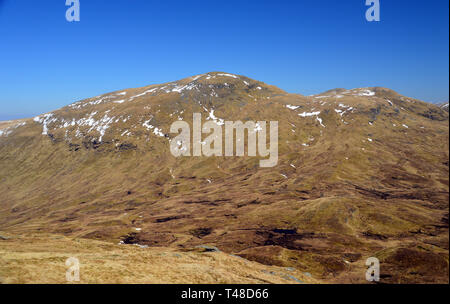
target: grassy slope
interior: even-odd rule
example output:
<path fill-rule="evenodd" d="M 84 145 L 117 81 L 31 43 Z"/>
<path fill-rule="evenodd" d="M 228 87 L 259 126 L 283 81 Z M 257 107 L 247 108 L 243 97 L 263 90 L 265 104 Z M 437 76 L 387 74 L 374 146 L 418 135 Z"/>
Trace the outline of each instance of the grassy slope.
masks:
<path fill-rule="evenodd" d="M 227 252 L 239 254 L 253 260 L 270 265 L 291 266 L 328 281 L 361 282 L 365 258 L 377 254 L 389 263 L 385 279 L 391 282 L 407 282 L 448 281 L 448 114 L 435 106 L 401 96 L 389 90 L 377 88 L 374 97 L 355 96 L 316 98 L 287 94 L 278 89 L 247 79 L 251 88 L 245 88 L 240 80 L 221 78 L 215 81 L 200 79 L 201 83 L 218 85 L 219 98 L 204 98 L 201 93 L 194 92 L 181 96 L 177 93 L 150 95 L 120 104 L 99 104 L 80 109 L 64 108 L 55 113 L 68 119 L 81 117 L 94 111 L 116 116 L 131 116 L 127 122 L 122 121 L 107 131 L 102 144 L 92 144 L 93 132 L 80 139 L 73 136 L 74 128 L 69 127 L 69 140 L 65 139 L 64 128 L 51 130 L 52 138 L 41 135 L 42 126 L 31 121 L 11 136 L 0 138 L 0 190 L 2 197 L 0 227 L 17 235 L 38 231 L 117 242 L 140 227 L 143 231 L 135 238 L 144 245 L 189 248 L 196 245 L 212 244 Z M 153 123 L 167 132 L 169 125 L 178 115 L 191 122 L 192 112 L 205 112 L 202 107 L 215 108 L 217 117 L 233 120 L 278 120 L 280 124 L 280 160 L 277 168 L 260 169 L 255 158 L 173 158 L 168 151 L 168 139 L 155 136 L 142 128 L 142 122 L 154 117 Z M 430 269 L 438 265 L 442 271 L 416 271 L 418 261 L 431 261 Z M 402 264 L 402 248 L 409 248 L 417 259 Z M 318 111 L 325 127 L 313 117 L 299 117 L 298 113 Z M 339 103 L 356 109 L 342 116 L 334 110 L 340 109 Z M 140 93 L 152 87 L 129 90 L 129 95 Z M 137 148 L 122 150 L 116 144 L 129 144 Z M 274 229 L 290 229 L 296 233 L 287 234 Z M 128 137 L 120 136 L 125 129 L 134 133 Z M 287 104 L 300 106 L 295 110 L 286 109 Z M 236 87 L 231 89 L 223 85 L 224 81 Z M 414 274 L 406 277 L 405 268 Z"/>
<path fill-rule="evenodd" d="M 0 240 L 0 283 L 15 283 L 62 284 L 67 283 L 65 275 L 68 268 L 65 263 L 68 258 L 75 257 L 80 261 L 80 284 L 90 283 L 101 284 L 109 283 L 160 284 L 210 284 L 214 283 L 231 284 L 241 283 L 254 284 L 278 284 L 318 283 L 318 281 L 296 270 L 263 265 L 221 252 L 202 252 L 202 250 L 193 248 L 189 250 L 177 251 L 172 248 L 141 248 L 131 245 L 116 245 L 106 242 L 83 239 L 73 239 L 58 235 L 38 234 L 33 234 L 25 236 L 12 236 L 7 240 Z"/>

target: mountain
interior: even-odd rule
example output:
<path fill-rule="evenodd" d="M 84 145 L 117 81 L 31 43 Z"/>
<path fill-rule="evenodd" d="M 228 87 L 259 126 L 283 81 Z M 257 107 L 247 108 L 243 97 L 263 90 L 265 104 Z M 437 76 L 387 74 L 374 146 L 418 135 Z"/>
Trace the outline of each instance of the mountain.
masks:
<path fill-rule="evenodd" d="M 447 101 L 446 103 L 442 103 L 438 104 L 439 107 L 444 110 L 448 112 L 449 112 L 449 104 Z"/>
<path fill-rule="evenodd" d="M 31 234 L 58 235 L 73 239 L 84 239 L 146 246 L 152 251 L 157 247 L 188 251 L 205 245 L 217 247 L 223 252 L 265 265 L 293 268 L 321 282 L 365 283 L 365 262 L 368 257 L 378 257 L 381 263 L 382 280 L 387 283 L 448 282 L 449 113 L 438 106 L 401 95 L 391 89 L 376 87 L 332 90 L 313 96 L 290 94 L 276 87 L 243 76 L 220 72 L 212 72 L 168 83 L 118 91 L 79 101 L 55 111 L 30 119 L 0 123 L 0 192 L 2 196 L 0 208 L 0 231 L 18 236 Z M 202 113 L 202 122 L 213 121 L 221 127 L 224 121 L 278 121 L 278 164 L 270 168 L 259 167 L 260 157 L 174 157 L 170 152 L 170 142 L 177 134 L 169 133 L 172 122 L 182 120 L 192 125 L 193 113 Z"/>

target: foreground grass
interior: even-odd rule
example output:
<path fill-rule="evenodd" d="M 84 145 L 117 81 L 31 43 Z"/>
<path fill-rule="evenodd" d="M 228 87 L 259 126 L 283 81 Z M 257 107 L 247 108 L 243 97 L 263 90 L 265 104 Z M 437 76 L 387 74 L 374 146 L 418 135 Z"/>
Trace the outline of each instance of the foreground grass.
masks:
<path fill-rule="evenodd" d="M 73 239 L 58 235 L 39 234 L 20 236 L 4 235 L 4 239 L 0 239 L 0 283 L 7 284 L 26 284 L 30 283 L 45 284 L 50 283 L 63 284 L 67 283 L 65 277 L 68 267 L 64 264 L 69 257 L 76 257 L 80 262 L 80 283 L 117 283 L 122 284 L 135 283 L 139 284 L 212 283 L 222 283 L 226 284 L 239 283 L 281 283 L 285 284 L 308 283 L 318 283 L 314 279 L 294 269 L 267 266 L 221 252 L 203 252 L 199 249 L 177 251 L 173 249 L 160 247 L 146 248 L 130 245 L 117 245 L 105 242 L 85 239 Z"/>

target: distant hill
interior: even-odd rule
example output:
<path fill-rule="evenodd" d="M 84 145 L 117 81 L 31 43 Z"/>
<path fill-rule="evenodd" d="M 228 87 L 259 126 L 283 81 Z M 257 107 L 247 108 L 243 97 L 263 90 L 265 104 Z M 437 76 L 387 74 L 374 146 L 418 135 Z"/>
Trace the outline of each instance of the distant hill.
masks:
<path fill-rule="evenodd" d="M 119 243 L 186 249 L 207 244 L 223 251 L 262 264 L 294 268 L 324 282 L 364 282 L 365 258 L 376 256 L 382 263 L 383 281 L 389 283 L 448 282 L 449 117 L 448 106 L 439 106 L 401 95 L 391 89 L 376 87 L 332 90 L 313 96 L 290 94 L 274 86 L 243 76 L 220 72 L 211 72 L 168 83 L 118 91 L 80 101 L 34 118 L 0 124 L 0 192 L 2 196 L 0 230 L 13 234 L 47 233 Z M 192 113 L 201 113 L 203 121 L 279 121 L 279 162 L 274 168 L 261 168 L 257 157 L 173 157 L 169 151 L 170 140 L 176 135 L 168 131 L 173 121 L 182 120 L 192 123 Z"/>

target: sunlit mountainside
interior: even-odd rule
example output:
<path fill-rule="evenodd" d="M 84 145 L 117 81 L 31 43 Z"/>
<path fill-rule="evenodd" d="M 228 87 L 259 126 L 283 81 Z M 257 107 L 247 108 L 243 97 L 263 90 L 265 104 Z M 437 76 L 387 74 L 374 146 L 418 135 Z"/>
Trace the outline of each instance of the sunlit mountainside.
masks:
<path fill-rule="evenodd" d="M 77 102 L 57 110 L 28 119 L 0 123 L 0 234 L 8 235 L 8 239 L 0 240 L 0 253 L 24 268 L 23 272 L 11 272 L 7 262 L 0 262 L 0 279 L 31 281 L 25 255 L 41 250 L 34 242 L 43 243 L 55 236 L 63 237 L 67 249 L 77 252 L 80 240 L 85 246 L 82 251 L 104 246 L 120 255 L 132 254 L 155 255 L 161 251 L 182 255 L 183 263 L 187 263 L 199 254 L 198 272 L 210 271 L 200 265 L 211 265 L 210 256 L 232 263 L 253 263 L 227 282 L 296 282 L 291 276 L 302 282 L 324 282 L 365 283 L 365 259 L 373 256 L 380 259 L 382 280 L 389 283 L 448 282 L 449 119 L 448 106 L 439 106 L 401 95 L 391 89 L 376 87 L 332 90 L 313 96 L 290 94 L 276 87 L 243 76 L 220 72 L 212 72 L 164 84 L 117 91 Z M 182 120 L 192 124 L 193 113 L 201 113 L 203 122 L 212 121 L 219 125 L 226 121 L 279 121 L 278 164 L 272 168 L 260 168 L 259 157 L 174 157 L 170 152 L 170 142 L 177 134 L 169 133 L 172 122 Z M 183 283 L 214 283 L 214 276 L 199 276 L 174 280 Z M 271 280 L 264 267 L 276 267 L 270 271 L 287 273 Z M 149 283 L 166 281 L 162 275 L 138 280 Z M 261 279 L 253 274 L 254 280 L 245 279 L 245 273 L 258 269 Z M 14 242 L 22 243 L 24 254 L 18 254 Z M 219 249 L 204 253 L 198 249 L 206 247 Z M 169 260 L 155 259 L 154 263 L 177 263 Z M 111 282 L 112 278 L 102 277 L 97 282 Z M 139 258 L 139 263 L 147 263 L 145 259 Z M 64 247 L 58 251 L 64 257 Z"/>

